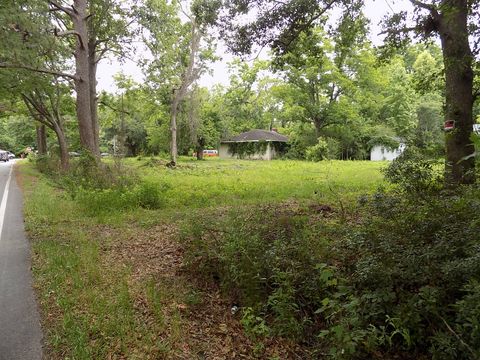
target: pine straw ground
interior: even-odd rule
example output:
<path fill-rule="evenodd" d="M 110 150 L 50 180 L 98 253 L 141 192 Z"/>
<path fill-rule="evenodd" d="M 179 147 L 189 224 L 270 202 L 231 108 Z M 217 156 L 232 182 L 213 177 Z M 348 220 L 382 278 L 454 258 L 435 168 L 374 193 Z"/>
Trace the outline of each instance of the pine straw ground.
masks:
<path fill-rule="evenodd" d="M 254 358 L 273 359 L 301 359 L 300 350 L 287 341 L 280 339 L 272 339 L 261 345 L 245 337 L 239 319 L 240 314 L 231 312 L 232 303 L 220 293 L 219 289 L 211 284 L 202 284 L 183 270 L 183 249 L 178 240 L 178 231 L 174 224 L 162 224 L 147 230 L 140 228 L 131 228 L 128 234 L 121 234 L 109 228 L 102 229 L 103 236 L 115 239 L 105 251 L 105 263 L 120 264 L 131 267 L 130 287 L 135 293 L 135 307 L 146 323 L 158 322 L 158 318 L 152 310 L 152 296 L 142 289 L 141 284 L 148 283 L 154 286 L 160 295 L 162 315 L 165 327 L 155 335 L 170 345 L 171 352 L 165 357 L 172 359 L 250 359 Z"/>

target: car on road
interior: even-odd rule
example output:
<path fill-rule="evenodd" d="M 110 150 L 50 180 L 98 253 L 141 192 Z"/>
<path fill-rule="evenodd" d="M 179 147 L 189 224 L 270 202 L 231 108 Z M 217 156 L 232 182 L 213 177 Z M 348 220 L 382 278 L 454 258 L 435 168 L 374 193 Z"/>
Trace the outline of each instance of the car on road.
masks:
<path fill-rule="evenodd" d="M 8 157 L 10 160 L 15 158 L 16 157 L 15 154 L 11 153 L 13 152 L 8 151 Z"/>
<path fill-rule="evenodd" d="M 8 152 L 4 150 L 0 150 L 0 161 L 6 162 L 10 161 L 9 160 Z"/>

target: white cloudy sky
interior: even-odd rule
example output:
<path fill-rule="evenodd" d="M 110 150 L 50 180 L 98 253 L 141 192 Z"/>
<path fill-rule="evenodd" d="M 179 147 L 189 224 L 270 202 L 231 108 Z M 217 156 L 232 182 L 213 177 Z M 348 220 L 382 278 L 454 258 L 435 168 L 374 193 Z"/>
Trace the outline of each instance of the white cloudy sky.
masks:
<path fill-rule="evenodd" d="M 104 90 L 112 92 L 116 90 L 114 85 L 113 76 L 120 72 L 132 77 L 138 82 L 142 82 L 143 76 L 141 70 L 136 64 L 134 60 L 127 60 L 123 65 L 115 61 L 104 60 L 99 66 L 98 74 L 99 90 Z M 381 43 L 382 39 L 378 35 L 380 28 L 378 24 L 385 15 L 392 13 L 392 10 L 397 11 L 405 9 L 409 9 L 409 2 L 406 0 L 367 0 L 366 3 L 365 11 L 371 22 L 371 39 L 376 44 Z M 212 64 L 212 74 L 203 76 L 200 81 L 201 86 L 211 87 L 217 83 L 228 84 L 227 63 L 233 59 L 232 55 L 226 52 L 222 44 L 219 44 L 217 51 L 222 60 Z M 135 56 L 142 56 L 141 45 Z"/>

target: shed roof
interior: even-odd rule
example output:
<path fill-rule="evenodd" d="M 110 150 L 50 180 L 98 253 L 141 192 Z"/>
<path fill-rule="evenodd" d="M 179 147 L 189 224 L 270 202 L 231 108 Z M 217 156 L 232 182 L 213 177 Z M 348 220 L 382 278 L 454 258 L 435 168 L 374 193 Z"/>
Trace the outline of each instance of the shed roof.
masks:
<path fill-rule="evenodd" d="M 243 142 L 255 142 L 262 141 L 287 142 L 289 138 L 274 131 L 263 130 L 259 129 L 255 129 L 240 134 L 230 138 L 222 141 L 222 143 Z"/>

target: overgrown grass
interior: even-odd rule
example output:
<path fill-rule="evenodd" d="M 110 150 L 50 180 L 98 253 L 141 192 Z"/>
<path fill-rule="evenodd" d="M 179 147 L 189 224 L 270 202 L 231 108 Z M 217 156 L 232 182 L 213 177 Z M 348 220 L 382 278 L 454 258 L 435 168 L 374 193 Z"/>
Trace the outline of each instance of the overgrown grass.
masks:
<path fill-rule="evenodd" d="M 479 228 L 480 188 L 476 186 L 461 187 L 453 191 L 444 188 L 442 174 L 436 162 L 408 151 L 385 172 L 393 186 L 387 191 L 381 189 L 359 201 L 355 212 L 343 217 L 329 216 L 330 207 L 318 207 L 323 216 L 318 217 L 302 208 L 253 206 L 249 209 L 235 209 L 218 220 L 215 216 L 190 222 L 185 231 L 188 265 L 193 273 L 217 284 L 236 300 L 242 310 L 242 322 L 248 334 L 255 338 L 287 337 L 302 343 L 315 358 L 352 359 L 480 359 L 480 307 L 477 302 L 480 297 Z"/>
<path fill-rule="evenodd" d="M 81 206 L 65 193 L 56 189 L 30 165 L 22 164 L 20 171 L 25 194 L 25 213 L 26 229 L 33 242 L 33 273 L 43 316 L 43 326 L 46 333 L 47 359 L 105 359 L 109 358 L 156 359 L 164 356 L 170 340 L 169 336 L 160 338 L 166 326 L 180 327 L 179 319 L 166 325 L 166 320 L 146 322 L 144 312 L 160 314 L 162 304 L 153 298 L 159 294 L 158 290 L 149 284 L 138 284 L 138 289 L 129 282 L 130 268 L 124 264 L 109 262 L 105 257 L 103 250 L 109 246 L 114 239 L 102 233 L 101 221 L 102 217 L 94 218 Z M 135 303 L 144 292 L 147 298 L 146 308 L 140 312 Z"/>
<path fill-rule="evenodd" d="M 325 207 L 323 211 L 314 215 L 303 208 L 287 206 L 280 208 L 272 206 L 255 206 L 249 209 L 233 209 L 220 219 L 211 214 L 202 219 L 193 219 L 184 226 L 183 240 L 186 244 L 186 265 L 196 276 L 218 284 L 242 309 L 242 322 L 246 331 L 254 338 L 259 337 L 283 336 L 307 343 L 318 335 L 315 330 L 319 327 L 319 317 L 314 314 L 322 305 L 322 300 L 329 295 L 333 273 L 326 263 L 330 258 L 328 249 L 332 240 L 343 235 L 345 224 L 332 215 L 331 208 Z"/>
<path fill-rule="evenodd" d="M 177 221 L 187 222 L 193 218 L 204 220 L 219 217 L 228 209 L 263 204 L 300 203 L 307 208 L 309 204 L 330 204 L 339 211 L 346 204 L 353 204 L 359 194 L 370 192 L 383 182 L 380 170 L 384 163 L 338 161 L 315 163 L 292 161 L 275 161 L 269 162 L 208 160 L 199 162 L 183 160 L 176 169 L 170 169 L 149 159 L 127 159 L 126 164 L 135 178 L 131 185 L 111 188 L 90 186 L 85 178 L 77 189 L 75 179 L 68 178 L 63 182 L 38 173 L 31 163 L 23 163 L 20 167 L 25 189 L 25 217 L 27 229 L 32 239 L 34 255 L 33 269 L 42 309 L 50 358 L 94 359 L 113 358 L 145 359 L 172 358 L 185 341 L 185 319 L 174 306 L 179 303 L 202 302 L 191 294 L 198 294 L 179 278 L 175 284 L 156 278 L 132 280 L 131 263 L 108 258 L 108 250 L 119 240 L 111 234 L 111 230 L 134 244 L 145 230 L 159 223 Z M 309 243 L 302 240 L 302 253 L 309 257 Z M 275 251 L 282 251 L 283 245 L 279 243 Z M 174 309 L 168 309 L 173 303 Z"/>
<path fill-rule="evenodd" d="M 315 163 L 309 162 L 280 160 L 268 161 L 231 160 L 211 159 L 201 161 L 185 160 L 174 170 L 161 165 L 148 167 L 149 159 L 128 159 L 127 164 L 137 167 L 146 178 L 159 180 L 165 188 L 166 207 L 178 209 L 199 208 L 214 206 L 244 205 L 291 200 L 332 202 L 340 199 L 344 201 L 355 200 L 361 193 L 370 192 L 382 183 L 383 177 L 380 172 L 386 163 L 362 161 L 327 161 Z"/>

